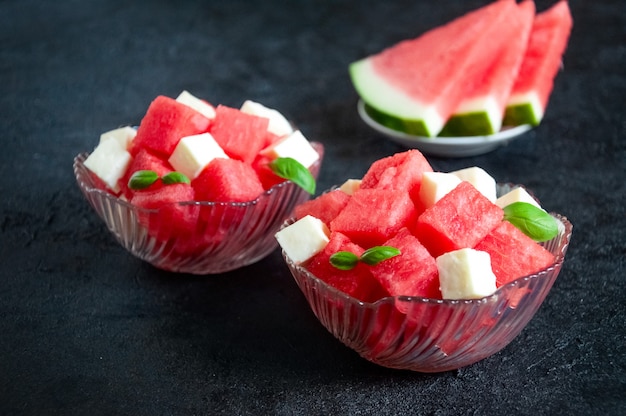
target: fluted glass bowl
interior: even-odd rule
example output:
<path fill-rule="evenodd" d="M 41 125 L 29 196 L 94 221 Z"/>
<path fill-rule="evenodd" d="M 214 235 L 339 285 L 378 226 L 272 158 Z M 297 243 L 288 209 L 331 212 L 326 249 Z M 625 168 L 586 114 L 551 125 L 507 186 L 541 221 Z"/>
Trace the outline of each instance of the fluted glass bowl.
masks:
<path fill-rule="evenodd" d="M 476 300 L 447 300 L 397 296 L 384 298 L 374 303 L 362 302 L 337 290 L 292 261 L 283 250 L 282 254 L 290 271 L 315 315 L 330 333 L 365 359 L 384 367 L 429 373 L 447 371 L 467 366 L 492 355 L 504 348 L 518 335 L 538 310 L 551 288 L 561 269 L 572 233 L 572 225 L 567 218 L 558 214 L 550 214 L 558 221 L 559 233 L 554 239 L 541 244 L 556 257 L 554 264 L 535 274 L 519 278 L 501 287 L 492 295 Z M 290 218 L 283 226 L 293 223 L 296 219 Z"/>
<path fill-rule="evenodd" d="M 291 214 L 295 206 L 309 199 L 310 195 L 291 181 L 286 181 L 272 187 L 252 201 L 239 203 L 190 201 L 171 204 L 157 210 L 140 208 L 99 188 L 92 174 L 84 165 L 88 153 L 81 153 L 75 157 L 73 167 L 77 183 L 84 196 L 118 242 L 133 255 L 162 270 L 200 275 L 215 274 L 229 271 L 260 261 L 277 247 L 274 234 Z M 315 179 L 319 173 L 323 157 L 323 144 L 316 142 L 311 142 L 321 157 L 310 169 Z M 168 219 L 182 217 L 191 220 L 184 228 Z"/>

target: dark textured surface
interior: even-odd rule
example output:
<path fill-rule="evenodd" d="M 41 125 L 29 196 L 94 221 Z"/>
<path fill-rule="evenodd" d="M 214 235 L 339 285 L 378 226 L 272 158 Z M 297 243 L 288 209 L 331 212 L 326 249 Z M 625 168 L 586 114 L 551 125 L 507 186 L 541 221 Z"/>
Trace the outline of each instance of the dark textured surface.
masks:
<path fill-rule="evenodd" d="M 622 1 L 570 1 L 576 25 L 543 125 L 513 143 L 486 155 L 463 159 L 428 158 L 436 170 L 450 170 L 478 164 L 502 182 L 525 183 L 534 190 L 548 209 L 565 214 L 574 225 L 574 236 L 563 271 L 541 309 L 523 332 L 502 352 L 467 368 L 440 374 L 423 374 L 390 370 L 370 364 L 339 343 L 316 321 L 276 251 L 257 264 L 223 275 L 205 278 L 159 272 L 127 254 L 111 237 L 80 195 L 70 168 L 75 154 L 93 148 L 101 131 L 140 120 L 149 102 L 158 94 L 174 96 L 184 88 L 213 102 L 237 106 L 247 97 L 279 109 L 299 125 L 307 137 L 326 144 L 326 158 L 318 189 L 362 174 L 373 160 L 403 150 L 364 126 L 356 112 L 356 97 L 347 76 L 349 62 L 457 16 L 485 1 L 286 2 L 118 1 L 53 1 L 5 0 L 0 2 L 0 123 L 2 127 L 0 169 L 0 414 L 147 414 L 425 414 L 429 415 L 538 414 L 617 415 L 626 413 L 626 209 L 626 121 L 624 115 L 626 90 L 626 17 Z"/>

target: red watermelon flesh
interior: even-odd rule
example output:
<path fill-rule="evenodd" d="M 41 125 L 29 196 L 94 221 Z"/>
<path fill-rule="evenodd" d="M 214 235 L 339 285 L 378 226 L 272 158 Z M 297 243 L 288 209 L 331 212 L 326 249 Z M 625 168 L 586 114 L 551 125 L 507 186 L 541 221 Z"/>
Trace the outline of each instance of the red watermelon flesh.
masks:
<path fill-rule="evenodd" d="M 404 228 L 382 245 L 394 247 L 400 250 L 401 254 L 391 258 L 371 267 L 371 273 L 392 296 L 414 296 L 430 298 L 441 298 L 439 287 L 438 269 L 435 260 L 420 242 L 407 228 Z"/>
<path fill-rule="evenodd" d="M 215 158 L 208 164 L 196 178 L 192 181 L 192 185 L 195 191 L 196 200 L 201 201 L 228 202 L 246 202 L 256 199 L 264 190 L 262 185 L 258 178 L 256 173 L 251 166 L 237 159 Z"/>
<path fill-rule="evenodd" d="M 421 183 L 422 174 L 425 172 L 432 172 L 433 170 L 431 166 L 422 153 L 417 150 L 412 149 L 407 151 L 395 154 L 378 160 L 373 163 L 363 177 L 360 187 L 365 188 L 393 189 L 406 191 L 413 201 L 419 201 L 419 191 Z"/>
<path fill-rule="evenodd" d="M 297 220 L 307 215 L 310 215 L 319 219 L 327 225 L 336 217 L 347 204 L 351 196 L 338 189 L 336 189 L 322 194 L 316 198 L 307 201 L 295 207 L 294 214 Z"/>
<path fill-rule="evenodd" d="M 258 154 L 254 160 L 251 165 L 256 172 L 265 190 L 269 189 L 274 186 L 281 183 L 287 180 L 275 174 L 269 166 L 272 159 L 262 154 Z"/>
<path fill-rule="evenodd" d="M 131 199 L 134 192 L 128 188 L 128 182 L 134 173 L 141 170 L 153 170 L 160 178 L 173 170 L 168 161 L 161 157 L 152 153 L 147 148 L 141 148 L 133 159 L 124 176 L 120 179 L 119 184 L 123 194 L 129 199 Z M 153 189 L 162 186 L 161 180 L 158 180 L 147 189 Z"/>
<path fill-rule="evenodd" d="M 373 302 L 388 295 L 376 280 L 372 276 L 369 268 L 366 264 L 359 262 L 353 269 L 347 270 L 341 270 L 334 267 L 330 262 L 330 257 L 334 254 L 340 251 L 349 251 L 359 256 L 364 252 L 363 248 L 356 244 L 352 243 L 346 235 L 336 232 L 331 232 L 329 242 L 323 250 L 311 258 L 304 266 L 313 274 L 333 287 L 359 300 L 366 302 Z"/>
<path fill-rule="evenodd" d="M 132 155 L 136 155 L 142 147 L 166 158 L 172 153 L 181 138 L 206 132 L 211 124 L 211 120 L 207 118 L 195 110 L 169 97 L 163 96 L 158 96 L 151 103 L 137 130 L 137 134 L 133 140 L 130 151 Z"/>
<path fill-rule="evenodd" d="M 260 150 L 266 146 L 268 135 L 267 128 L 269 124 L 269 119 L 242 112 L 237 109 L 222 105 L 216 106 L 216 115 L 210 131 L 216 141 L 222 148 L 229 157 L 241 160 L 249 164 L 253 162 Z"/>
<path fill-rule="evenodd" d="M 554 84 L 554 80 L 562 63 L 562 56 L 566 49 L 573 23 L 567 0 L 561 0 L 545 11 L 538 13 L 535 17 L 526 52 L 508 101 L 504 124 L 508 125 L 529 124 L 538 125 L 544 115 Z"/>
<path fill-rule="evenodd" d="M 172 238 L 186 237 L 190 235 L 194 232 L 198 218 L 198 211 L 197 206 L 180 204 L 181 201 L 192 201 L 194 198 L 194 189 L 188 184 L 182 183 L 178 183 L 150 190 L 136 191 L 130 201 L 134 205 L 144 209 L 157 210 L 159 212 L 152 214 L 139 213 L 139 221 L 147 228 L 149 233 L 158 239 L 165 240 Z"/>
<path fill-rule="evenodd" d="M 354 242 L 365 248 L 369 248 L 381 244 L 393 236 L 403 227 L 413 227 L 417 216 L 414 205 L 407 192 L 390 189 L 359 189 L 352 196 L 345 207 L 330 224 L 331 231 L 337 231 L 345 234 Z"/>
<path fill-rule="evenodd" d="M 456 187 L 432 206 L 424 211 L 419 217 L 414 233 L 422 243 L 435 258 L 447 252 L 463 248 L 472 248 L 496 227 L 503 220 L 503 210 L 490 201 L 468 182 L 462 182 Z"/>
<path fill-rule="evenodd" d="M 369 328 L 368 326 L 369 333 L 365 341 L 368 350 L 366 356 L 370 358 L 379 358 L 383 357 L 390 351 L 394 351 L 397 345 L 405 340 L 405 333 L 411 330 L 407 331 L 407 327 L 413 324 L 406 319 L 406 315 L 397 308 L 395 303 L 385 302 L 376 305 L 375 314 L 375 323 Z"/>
<path fill-rule="evenodd" d="M 535 6 L 533 1 L 527 0 L 518 5 L 517 18 L 497 36 L 507 39 L 501 46 L 500 50 L 491 57 L 489 67 L 479 80 L 471 83 L 471 89 L 463 98 L 440 133 L 441 136 L 466 136 L 495 134 L 500 131 L 507 101 L 511 92 L 524 57 L 535 14 Z"/>
<path fill-rule="evenodd" d="M 422 136 L 436 136 L 471 86 L 466 80 L 479 78 L 487 68 L 493 54 L 497 52 L 506 39 L 498 35 L 515 20 L 516 3 L 512 0 L 500 0 L 473 11 L 447 24 L 433 29 L 414 39 L 401 42 L 377 54 L 351 64 L 350 71 L 354 86 L 361 97 L 374 112 L 371 116 L 384 125 Z M 402 124 L 403 128 L 398 128 L 397 124 Z"/>
<path fill-rule="evenodd" d="M 555 260 L 554 255 L 523 233 L 517 228 L 507 221 L 503 221 L 473 248 L 487 252 L 491 255 L 492 270 L 496 276 L 497 288 L 520 277 L 535 273 L 553 264 Z"/>

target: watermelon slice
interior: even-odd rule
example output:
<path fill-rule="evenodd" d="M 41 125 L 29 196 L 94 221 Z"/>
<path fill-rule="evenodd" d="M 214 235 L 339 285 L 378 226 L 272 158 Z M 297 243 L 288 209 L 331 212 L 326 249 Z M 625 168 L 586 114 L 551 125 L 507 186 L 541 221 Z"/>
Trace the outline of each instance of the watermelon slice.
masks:
<path fill-rule="evenodd" d="M 549 97 L 553 89 L 555 78 L 562 62 L 562 56 L 565 51 L 573 23 L 567 1 L 562 0 L 545 11 L 537 14 L 534 21 L 527 50 L 517 78 L 507 104 L 503 124 L 511 126 L 525 124 L 538 125 L 543 118 Z"/>
<path fill-rule="evenodd" d="M 473 89 L 465 96 L 438 136 L 469 136 L 494 134 L 500 131 L 506 104 L 520 68 L 526 49 L 535 14 L 535 5 L 531 0 L 527 0 L 518 5 L 517 18 L 499 35 L 508 39 L 502 46 L 500 51 L 492 57 L 489 68 L 484 74 L 480 82 L 475 84 Z"/>
<path fill-rule="evenodd" d="M 390 128 L 422 136 L 436 136 L 472 86 L 468 80 L 480 78 L 489 66 L 495 53 L 499 51 L 508 38 L 499 34 L 507 31 L 517 17 L 515 0 L 500 0 L 466 14 L 445 25 L 437 27 L 414 39 L 401 42 L 379 53 L 352 63 L 349 68 L 351 79 L 358 93 L 366 104 L 366 110 L 374 120 Z"/>

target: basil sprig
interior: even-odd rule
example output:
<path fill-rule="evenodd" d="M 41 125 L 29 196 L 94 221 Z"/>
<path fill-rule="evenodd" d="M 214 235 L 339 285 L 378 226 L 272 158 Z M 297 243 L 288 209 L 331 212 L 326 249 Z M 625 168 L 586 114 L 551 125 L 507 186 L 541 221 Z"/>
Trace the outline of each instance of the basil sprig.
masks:
<path fill-rule="evenodd" d="M 158 176 L 157 173 L 151 170 L 140 170 L 133 173 L 128 182 L 128 187 L 133 190 L 139 190 L 144 189 L 148 187 L 158 180 Z"/>
<path fill-rule="evenodd" d="M 161 178 L 164 184 L 168 185 L 172 184 L 181 183 L 185 183 L 189 184 L 190 183 L 190 179 L 185 175 L 179 172 L 173 171 L 165 175 Z"/>
<path fill-rule="evenodd" d="M 336 268 L 342 270 L 350 270 L 356 266 L 360 258 L 355 254 L 351 252 L 347 251 L 340 251 L 335 253 L 331 256 L 329 260 L 331 264 Z"/>
<path fill-rule="evenodd" d="M 401 254 L 400 250 L 394 247 L 388 246 L 376 246 L 368 249 L 359 256 L 349 251 L 339 251 L 330 256 L 329 262 L 336 268 L 342 270 L 350 270 L 355 267 L 358 263 L 360 261 L 368 265 L 373 266 L 383 261 Z"/>
<path fill-rule="evenodd" d="M 504 207 L 504 219 L 512 224 L 526 235 L 535 241 L 542 242 L 547 241 L 555 237 L 558 233 L 558 225 L 555 219 L 545 211 L 532 204 L 525 202 L 515 202 Z"/>
<path fill-rule="evenodd" d="M 144 189 L 156 182 L 159 178 L 158 174 L 154 171 L 150 170 L 138 170 L 132 174 L 128 182 L 128 187 L 133 190 L 139 190 Z M 173 171 L 161 177 L 162 180 L 165 185 L 169 185 L 179 183 L 190 183 L 189 177 L 179 172 Z"/>
<path fill-rule="evenodd" d="M 277 175 L 282 178 L 292 181 L 310 194 L 315 194 L 316 184 L 315 179 L 309 170 L 296 160 L 289 157 L 279 157 L 270 162 L 269 165 L 270 169 Z"/>

